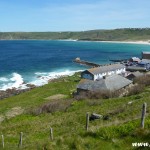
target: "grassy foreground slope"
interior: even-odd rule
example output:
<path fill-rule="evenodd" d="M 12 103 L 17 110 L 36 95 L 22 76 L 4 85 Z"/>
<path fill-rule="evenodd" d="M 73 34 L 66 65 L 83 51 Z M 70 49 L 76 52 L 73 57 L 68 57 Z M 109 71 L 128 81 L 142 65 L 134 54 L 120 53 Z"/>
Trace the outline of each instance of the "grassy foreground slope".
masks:
<path fill-rule="evenodd" d="M 146 40 L 150 40 L 150 28 L 126 28 L 124 29 L 105 30 L 92 30 L 88 31 L 72 32 L 0 32 L 0 39 L 54 39 L 52 40 L 59 39 L 72 39 L 85 40 L 104 41 L 131 41 Z"/>
<path fill-rule="evenodd" d="M 19 135 L 20 132 L 23 132 L 23 144 L 22 149 L 32 150 L 37 149 L 41 150 L 45 149 L 52 150 L 65 150 L 69 149 L 74 150 L 78 149 L 79 150 L 117 150 L 136 149 L 132 147 L 132 143 L 137 142 L 149 142 L 150 132 L 150 90 L 148 87 L 143 93 L 133 96 L 120 98 L 106 99 L 84 100 L 76 101 L 71 99 L 71 94 L 75 89 L 79 79 L 80 79 L 79 74 L 75 74 L 74 76 L 69 77 L 65 77 L 56 81 L 50 83 L 42 87 L 36 88 L 32 90 L 19 95 L 8 98 L 4 100 L 0 101 L 0 117 L 5 120 L 1 122 L 0 127 L 1 134 L 3 134 L 5 139 L 5 149 L 14 150 L 18 149 Z M 101 119 L 100 120 L 90 121 L 89 129 L 88 133 L 85 129 L 85 120 L 86 112 L 92 113 L 93 112 L 106 116 L 109 115 L 109 120 L 105 120 Z M 145 129 L 139 129 L 140 122 L 141 112 L 142 105 L 145 101 L 147 104 L 147 114 L 145 122 Z M 51 102 L 53 107 L 50 108 L 53 110 L 51 113 L 43 112 L 44 113 L 39 112 L 40 108 L 47 107 L 43 104 L 51 104 Z M 8 112 L 13 113 L 14 108 L 19 108 L 25 111 L 18 116 L 16 111 L 14 117 L 8 117 Z M 54 139 L 52 142 L 49 135 L 50 131 L 50 127 L 52 127 L 54 132 Z M 63 98 L 57 98 L 58 93 L 59 94 L 67 95 Z M 65 106 L 66 103 L 67 105 L 69 100 L 70 105 Z M 64 104 L 59 107 L 60 102 Z M 53 105 L 55 101 L 59 102 Z M 132 101 L 132 105 L 128 103 Z M 2 147 L 0 144 L 0 149 Z M 141 147 L 137 149 L 142 149 Z"/>

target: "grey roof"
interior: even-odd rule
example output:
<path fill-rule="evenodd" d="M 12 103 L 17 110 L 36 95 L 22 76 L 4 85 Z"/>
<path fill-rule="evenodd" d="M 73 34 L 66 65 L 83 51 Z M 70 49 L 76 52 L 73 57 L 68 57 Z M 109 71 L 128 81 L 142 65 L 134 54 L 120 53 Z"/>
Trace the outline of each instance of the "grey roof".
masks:
<path fill-rule="evenodd" d="M 119 75 L 115 75 L 117 74 L 110 76 L 106 77 L 106 79 L 102 79 L 98 81 L 97 81 L 90 80 L 84 79 L 83 78 L 77 86 L 78 89 L 80 89 L 92 91 L 104 90 L 108 90 L 113 91 L 121 89 L 126 86 L 132 83 L 133 82 Z"/>
<path fill-rule="evenodd" d="M 150 54 L 150 52 L 146 51 L 141 52 L 144 54 Z"/>
<path fill-rule="evenodd" d="M 106 90 L 107 88 L 104 81 L 103 80 L 95 81 L 86 79 L 82 79 L 77 86 L 78 89 L 80 89 L 92 91 L 102 90 Z"/>
<path fill-rule="evenodd" d="M 148 59 L 142 59 L 141 63 L 142 62 L 147 63 L 150 63 L 150 60 Z"/>
<path fill-rule="evenodd" d="M 146 68 L 145 67 L 135 66 L 129 66 L 125 69 L 128 71 L 146 71 Z"/>
<path fill-rule="evenodd" d="M 94 75 L 96 74 L 103 73 L 111 71 L 116 71 L 114 70 L 125 68 L 125 66 L 121 64 L 110 64 L 112 65 L 108 65 L 100 67 L 92 68 L 85 71 L 86 73 L 87 71 Z"/>
<path fill-rule="evenodd" d="M 138 71 L 131 73 L 127 76 L 126 77 L 127 79 L 131 79 L 131 80 L 135 78 L 135 77 L 139 77 L 144 75 L 145 74 Z"/>

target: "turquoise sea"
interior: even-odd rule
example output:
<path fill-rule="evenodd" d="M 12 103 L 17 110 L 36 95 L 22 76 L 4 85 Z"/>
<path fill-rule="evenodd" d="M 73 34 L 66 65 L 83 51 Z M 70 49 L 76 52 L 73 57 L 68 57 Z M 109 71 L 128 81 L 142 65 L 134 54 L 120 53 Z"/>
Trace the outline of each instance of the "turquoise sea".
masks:
<path fill-rule="evenodd" d="M 117 43 L 98 42 L 78 41 L 66 41 L 61 40 L 57 41 L 53 40 L 1 40 L 0 43 L 0 90 L 4 90 L 15 87 L 18 88 L 26 88 L 26 83 L 30 83 L 39 86 L 47 83 L 49 79 L 56 78 L 62 75 L 69 75 L 79 70 L 83 70 L 88 68 L 88 67 L 81 65 L 73 63 L 72 60 L 79 56 L 83 60 L 91 61 L 96 63 L 103 64 L 110 63 L 109 59 L 127 59 L 133 56 L 141 57 L 141 51 L 150 51 L 150 45 L 135 44 Z"/>

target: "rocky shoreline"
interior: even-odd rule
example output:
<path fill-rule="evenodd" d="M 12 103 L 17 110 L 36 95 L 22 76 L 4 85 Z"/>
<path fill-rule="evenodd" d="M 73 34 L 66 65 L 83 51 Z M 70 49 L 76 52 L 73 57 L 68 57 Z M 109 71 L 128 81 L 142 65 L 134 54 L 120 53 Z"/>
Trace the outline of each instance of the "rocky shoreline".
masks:
<path fill-rule="evenodd" d="M 27 91 L 30 91 L 32 89 L 38 87 L 32 84 L 27 84 L 26 86 L 28 87 L 25 89 L 16 89 L 18 88 L 7 89 L 6 91 L 0 90 L 0 100 L 13 96 L 17 95 L 21 93 L 23 93 Z"/>
<path fill-rule="evenodd" d="M 33 84 L 26 84 L 26 87 L 28 88 L 23 89 L 11 88 L 13 89 L 8 89 L 4 91 L 5 90 L 0 90 L 0 100 L 2 100 L 9 97 L 21 94 L 22 93 L 29 91 L 35 88 L 39 87 L 41 86 L 37 86 Z M 63 75 L 65 76 L 60 76 L 57 78 L 52 79 L 48 80 L 48 83 L 53 82 L 58 82 L 58 80 L 65 78 L 63 77 L 67 77 L 70 75 Z"/>

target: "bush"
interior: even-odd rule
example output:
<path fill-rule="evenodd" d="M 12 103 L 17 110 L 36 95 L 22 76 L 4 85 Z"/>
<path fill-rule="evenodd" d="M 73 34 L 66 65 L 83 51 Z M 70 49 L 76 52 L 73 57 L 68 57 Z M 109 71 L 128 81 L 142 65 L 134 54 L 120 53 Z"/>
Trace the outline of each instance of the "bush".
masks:
<path fill-rule="evenodd" d="M 74 100 L 57 100 L 50 102 L 46 103 L 38 108 L 35 109 L 30 111 L 31 114 L 35 115 L 39 115 L 43 113 L 52 113 L 58 111 L 66 111 L 71 105 L 73 101 Z"/>
<path fill-rule="evenodd" d="M 140 77 L 136 77 L 134 80 L 134 84 L 135 83 L 146 86 L 150 86 L 150 75 L 146 74 L 148 75 L 144 75 Z"/>
<path fill-rule="evenodd" d="M 129 88 L 128 90 L 128 94 L 127 95 L 129 96 L 138 94 L 144 91 L 144 85 L 140 84 L 142 85 L 138 84 L 140 85 L 135 85 Z"/>
<path fill-rule="evenodd" d="M 127 96 L 135 95 L 140 93 L 144 91 L 145 87 L 150 86 L 150 75 L 146 74 L 148 75 L 145 74 L 145 75 L 138 77 L 135 78 L 133 82 L 134 84 L 134 86 L 133 86 L 129 88 L 128 87 L 128 92 Z"/>
<path fill-rule="evenodd" d="M 105 99 L 112 98 L 120 96 L 121 92 L 117 91 L 112 91 L 112 92 L 108 90 L 102 90 L 104 91 L 100 90 L 102 91 L 94 91 L 96 92 L 92 91 L 88 91 L 80 92 L 77 96 L 76 94 L 75 99 L 79 100 L 84 99 Z"/>

